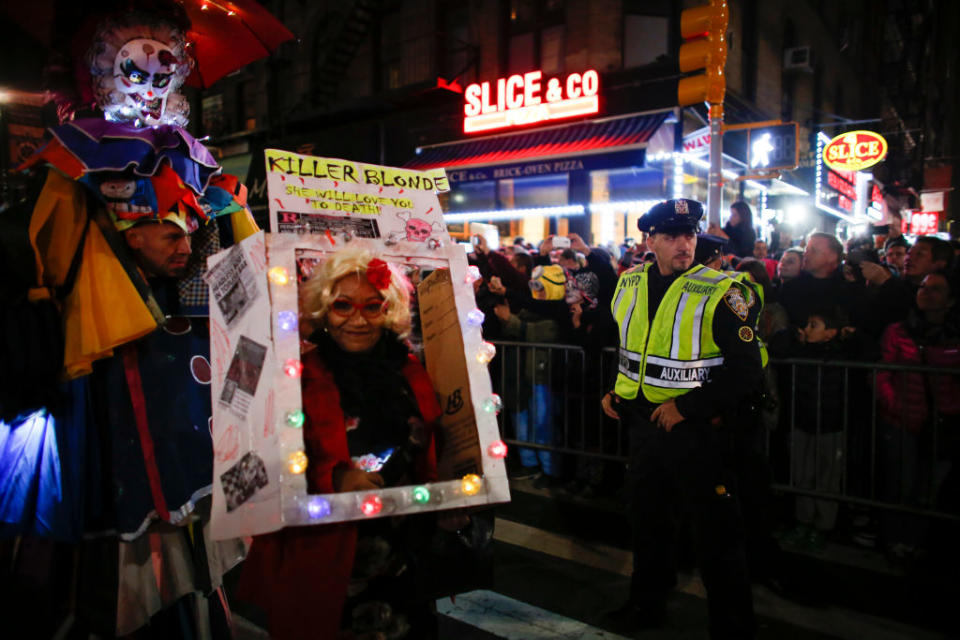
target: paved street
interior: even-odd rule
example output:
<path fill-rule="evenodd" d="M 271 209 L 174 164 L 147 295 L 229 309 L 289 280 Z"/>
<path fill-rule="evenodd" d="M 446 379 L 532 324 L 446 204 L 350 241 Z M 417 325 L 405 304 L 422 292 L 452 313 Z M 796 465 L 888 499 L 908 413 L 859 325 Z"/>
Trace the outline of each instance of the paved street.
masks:
<path fill-rule="evenodd" d="M 497 510 L 492 584 L 484 584 L 453 599 L 438 600 L 441 638 L 455 640 L 503 640 L 655 638 L 683 640 L 705 639 L 707 620 L 704 588 L 696 573 L 681 575 L 677 590 L 668 603 L 668 620 L 663 628 L 622 636 L 603 629 L 603 614 L 621 603 L 629 587 L 630 555 L 624 548 L 626 532 L 618 524 L 620 514 L 585 507 L 577 501 L 548 496 L 546 492 L 533 490 L 525 483 L 514 483 L 513 501 Z M 920 640 L 957 637 L 930 629 L 930 621 L 910 620 L 912 606 L 896 606 L 897 585 L 906 585 L 906 578 L 890 568 L 878 555 L 835 544 L 817 556 L 790 556 L 790 561 L 806 588 L 799 602 L 780 598 L 764 586 L 754 587 L 759 639 L 794 640 L 837 638 L 853 640 Z M 234 602 L 238 616 L 239 640 L 267 638 L 257 614 Z"/>

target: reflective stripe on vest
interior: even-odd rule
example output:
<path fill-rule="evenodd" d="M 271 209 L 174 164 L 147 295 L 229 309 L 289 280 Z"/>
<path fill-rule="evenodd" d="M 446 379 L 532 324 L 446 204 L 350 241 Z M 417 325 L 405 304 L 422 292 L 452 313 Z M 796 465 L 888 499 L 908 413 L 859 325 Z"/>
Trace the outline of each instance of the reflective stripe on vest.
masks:
<path fill-rule="evenodd" d="M 730 286 L 736 286 L 733 280 L 722 273 L 697 265 L 682 275 L 668 288 L 654 316 L 652 331 L 649 326 L 647 277 L 650 264 L 626 272 L 621 276 L 612 305 L 612 311 L 620 330 L 620 344 L 618 373 L 615 390 L 618 395 L 627 399 L 636 398 L 641 388 L 646 399 L 659 404 L 699 386 L 709 379 L 711 371 L 723 363 L 723 357 L 713 338 L 712 328 L 714 311 Z"/>

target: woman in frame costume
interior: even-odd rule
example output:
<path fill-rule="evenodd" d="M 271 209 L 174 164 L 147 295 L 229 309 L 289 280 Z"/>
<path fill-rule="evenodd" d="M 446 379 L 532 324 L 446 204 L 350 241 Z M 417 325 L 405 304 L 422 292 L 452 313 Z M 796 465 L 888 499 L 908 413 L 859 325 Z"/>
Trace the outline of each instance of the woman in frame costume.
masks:
<path fill-rule="evenodd" d="M 308 494 L 374 490 L 378 488 L 436 481 L 435 431 L 441 412 L 431 381 L 405 339 L 411 330 L 410 284 L 397 269 L 365 250 L 345 249 L 331 255 L 304 285 L 304 317 L 313 318 L 319 329 L 311 335 L 303 353 L 302 389 L 304 446 L 309 460 L 306 472 Z M 271 636 L 278 639 L 315 638 L 434 638 L 437 626 L 424 587 L 419 552 L 433 539 L 435 514 L 412 516 L 289 528 L 256 537 L 244 567 L 238 595 L 267 611 Z"/>

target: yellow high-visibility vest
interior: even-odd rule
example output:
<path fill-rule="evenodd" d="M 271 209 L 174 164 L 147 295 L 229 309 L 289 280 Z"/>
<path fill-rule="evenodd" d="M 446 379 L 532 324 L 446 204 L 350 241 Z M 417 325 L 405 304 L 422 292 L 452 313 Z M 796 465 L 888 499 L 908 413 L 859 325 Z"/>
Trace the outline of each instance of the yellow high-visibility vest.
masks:
<path fill-rule="evenodd" d="M 659 404 L 697 388 L 710 379 L 711 372 L 723 364 L 723 355 L 713 339 L 713 318 L 717 306 L 731 287 L 739 287 L 745 297 L 756 294 L 745 290 L 749 287 L 721 273 L 698 264 L 676 279 L 667 290 L 655 313 L 651 328 L 648 310 L 648 264 L 623 272 L 618 282 L 611 308 L 619 327 L 620 339 L 618 374 L 615 387 L 616 395 L 626 399 L 635 399 L 641 389 L 645 398 L 652 403 Z"/>

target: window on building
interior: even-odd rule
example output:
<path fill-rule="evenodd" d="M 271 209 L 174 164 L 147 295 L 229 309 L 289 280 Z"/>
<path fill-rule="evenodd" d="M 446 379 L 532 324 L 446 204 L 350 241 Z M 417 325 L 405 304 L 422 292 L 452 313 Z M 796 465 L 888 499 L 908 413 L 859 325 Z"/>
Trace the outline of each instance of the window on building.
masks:
<path fill-rule="evenodd" d="M 552 75 L 562 73 L 564 65 L 564 50 L 565 26 L 560 25 L 546 28 L 541 31 L 540 64 L 540 68 L 545 75 Z"/>
<path fill-rule="evenodd" d="M 792 121 L 794 117 L 795 77 L 788 72 L 784 72 L 781 64 L 781 77 L 782 81 L 781 102 L 781 118 L 785 121 Z M 782 41 L 782 46 L 784 51 L 797 46 L 797 38 L 795 28 L 792 20 L 787 19 L 784 26 Z"/>
<path fill-rule="evenodd" d="M 230 130 L 235 132 L 245 130 L 247 102 L 246 82 L 241 78 L 237 78 L 235 85 L 234 104 L 234 115 Z"/>
<path fill-rule="evenodd" d="M 508 26 L 509 38 L 506 53 L 506 73 L 521 73 L 540 68 L 546 74 L 553 74 L 561 72 L 564 66 L 566 33 L 565 24 L 565 0 L 512 0 L 509 4 Z"/>
<path fill-rule="evenodd" d="M 433 15 L 431 11 L 432 3 L 427 0 L 408 0 L 401 3 L 396 3 L 388 10 L 383 12 L 380 21 L 380 59 L 381 87 L 386 90 L 396 89 L 408 85 L 430 80 L 434 67 L 433 53 L 435 41 L 435 33 Z"/>
<path fill-rule="evenodd" d="M 834 113 L 840 116 L 844 116 L 845 107 L 844 100 L 844 93 L 843 86 L 838 83 L 835 90 L 834 102 L 833 109 Z"/>
<path fill-rule="evenodd" d="M 656 61 L 659 56 L 669 55 L 669 18 L 671 9 L 670 2 L 643 0 L 625 0 L 623 6 L 623 67 L 630 68 L 645 65 Z"/>
<path fill-rule="evenodd" d="M 492 180 L 460 183 L 452 187 L 447 204 L 449 212 L 467 212 L 490 211 L 497 209 L 497 200 L 496 181 Z"/>
<path fill-rule="evenodd" d="M 511 73 L 520 73 L 537 68 L 538 65 L 534 47 L 535 40 L 533 32 L 510 36 L 509 47 L 509 62 L 508 71 Z"/>
<path fill-rule="evenodd" d="M 757 94 L 758 52 L 757 4 L 757 0 L 745 0 L 742 7 L 741 50 L 741 64 L 742 86 L 744 96 L 752 102 L 756 102 Z"/>
<path fill-rule="evenodd" d="M 472 40 L 469 21 L 470 11 L 468 7 L 459 2 L 452 2 L 441 7 L 440 16 L 442 27 L 440 38 L 441 51 L 439 73 L 444 79 L 450 81 L 457 79 L 462 87 L 475 81 L 477 76 L 477 65 L 479 61 L 479 48 Z"/>
<path fill-rule="evenodd" d="M 567 204 L 568 190 L 568 173 L 524 178 L 501 179 L 498 183 L 498 199 L 503 209 L 535 208 L 561 206 Z"/>

